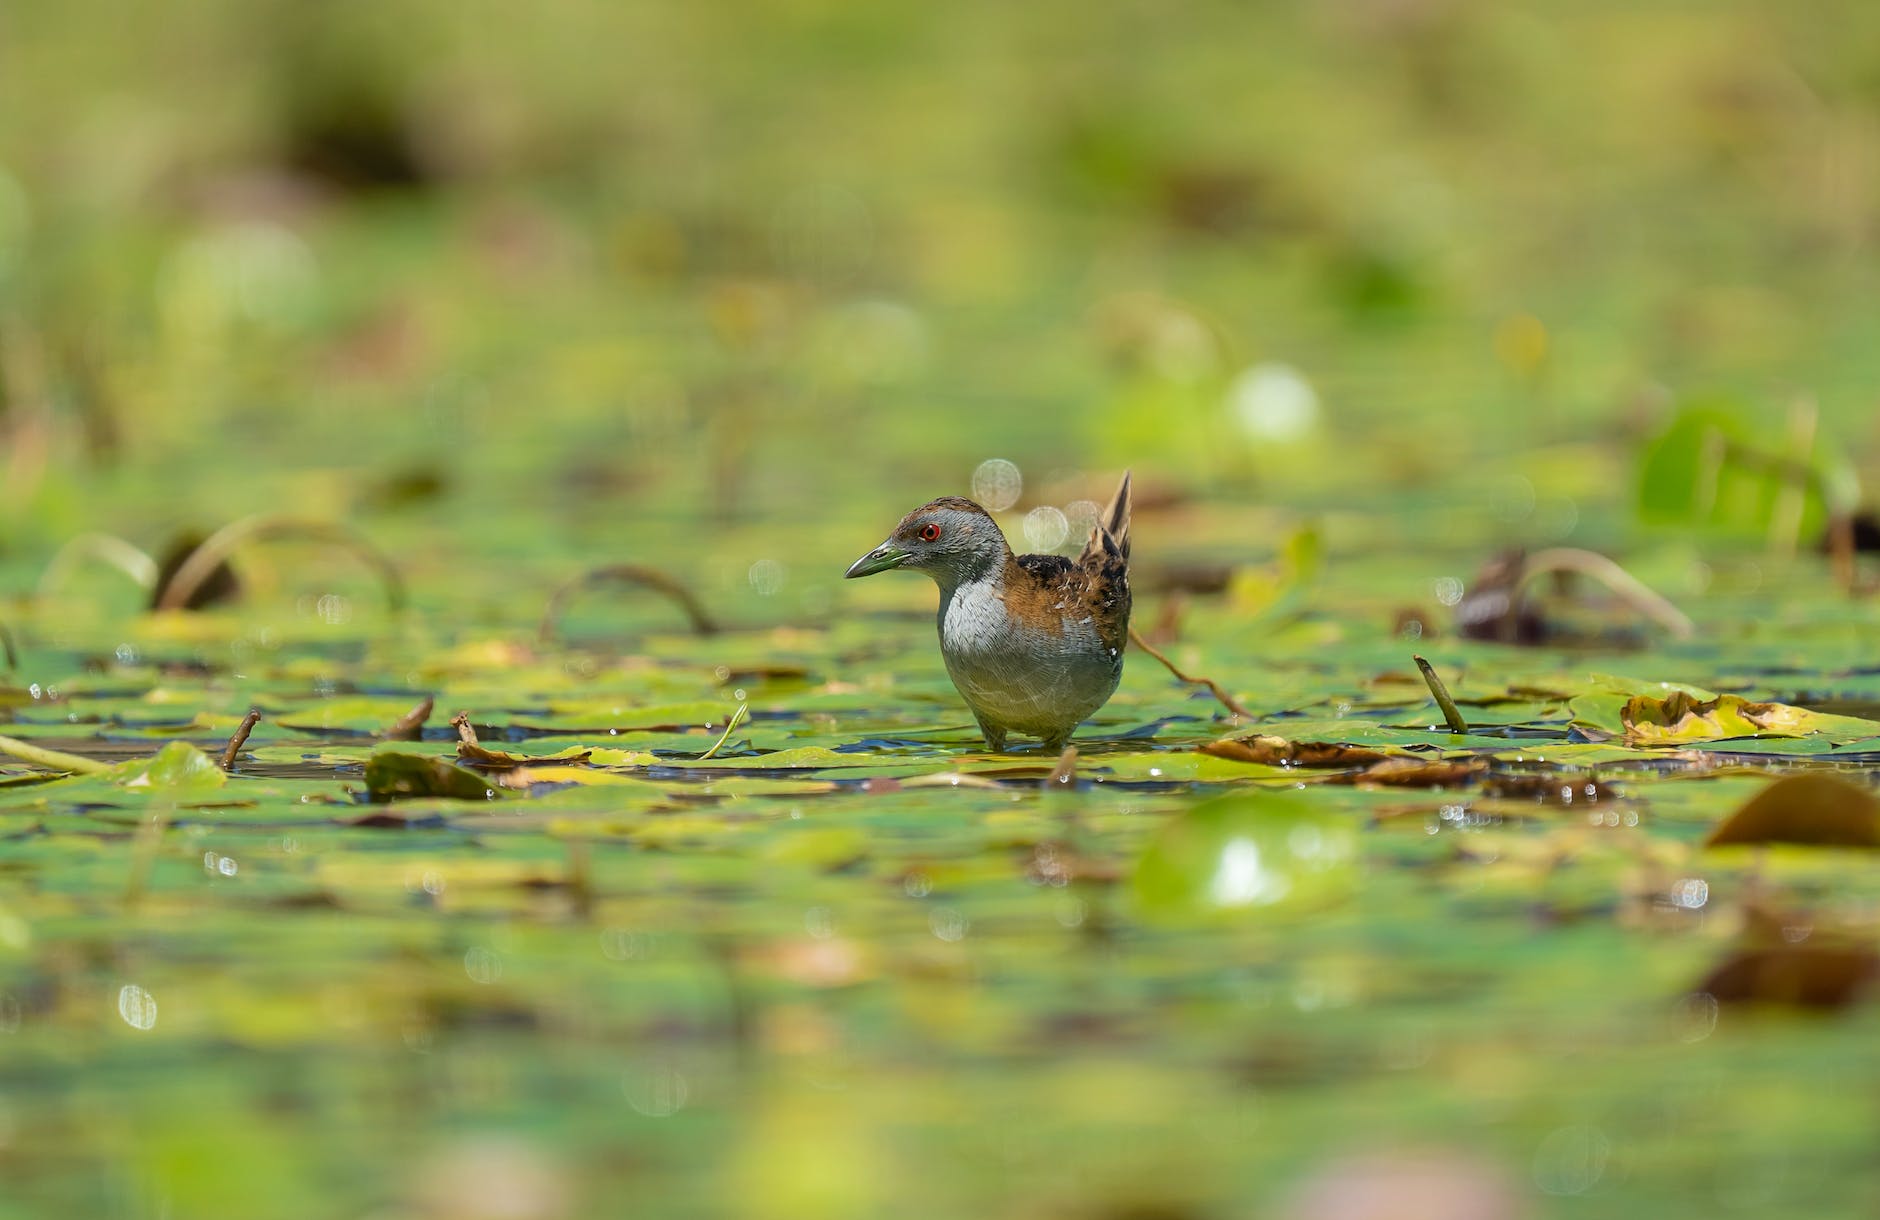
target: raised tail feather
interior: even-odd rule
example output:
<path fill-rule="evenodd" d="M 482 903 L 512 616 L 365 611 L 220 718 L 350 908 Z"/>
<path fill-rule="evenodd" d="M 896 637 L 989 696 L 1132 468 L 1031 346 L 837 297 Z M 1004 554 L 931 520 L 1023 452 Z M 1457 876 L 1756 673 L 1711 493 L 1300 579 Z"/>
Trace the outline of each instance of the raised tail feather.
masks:
<path fill-rule="evenodd" d="M 1092 531 L 1083 552 L 1086 557 L 1108 551 L 1127 561 L 1130 550 L 1130 472 L 1126 470 L 1108 507 L 1100 514 L 1097 525 Z"/>

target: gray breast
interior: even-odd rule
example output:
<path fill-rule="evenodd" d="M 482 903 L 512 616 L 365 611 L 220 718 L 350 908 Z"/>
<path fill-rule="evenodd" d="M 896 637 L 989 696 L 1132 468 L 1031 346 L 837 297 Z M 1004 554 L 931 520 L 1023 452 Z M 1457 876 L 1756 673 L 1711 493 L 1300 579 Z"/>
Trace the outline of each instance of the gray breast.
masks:
<path fill-rule="evenodd" d="M 950 677 L 962 695 L 982 717 L 1023 733 L 1048 733 L 1077 724 L 1101 706 L 1116 689 L 1123 660 L 1102 643 L 1090 618 L 1066 615 L 1060 620 L 1061 632 L 1015 626 L 1007 616 L 998 583 L 989 580 L 960 586 L 944 601 L 938 618 L 942 649 Z"/>

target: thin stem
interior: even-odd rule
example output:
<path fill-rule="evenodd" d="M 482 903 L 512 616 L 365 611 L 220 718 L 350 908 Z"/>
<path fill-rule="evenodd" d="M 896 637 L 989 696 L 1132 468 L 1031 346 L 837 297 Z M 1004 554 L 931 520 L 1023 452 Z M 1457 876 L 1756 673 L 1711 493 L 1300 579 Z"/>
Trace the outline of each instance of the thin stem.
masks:
<path fill-rule="evenodd" d="M 422 730 L 435 707 L 434 697 L 426 696 L 420 703 L 396 720 L 386 731 L 386 737 L 390 740 L 415 741 L 421 738 Z"/>
<path fill-rule="evenodd" d="M 1043 787 L 1047 790 L 1063 787 L 1069 787 L 1075 783 L 1076 773 L 1077 751 L 1074 746 L 1067 746 L 1057 760 L 1052 770 L 1044 782 Z"/>
<path fill-rule="evenodd" d="M 1680 638 L 1689 638 L 1695 631 L 1692 621 L 1667 600 L 1646 586 L 1613 560 L 1596 552 L 1575 548 L 1550 548 L 1528 556 L 1511 597 L 1518 601 L 1522 590 L 1535 576 L 1548 571 L 1573 571 L 1596 579 L 1642 614 L 1655 621 Z"/>
<path fill-rule="evenodd" d="M 1259 719 L 1254 714 L 1235 700 L 1214 680 L 1204 677 L 1194 677 L 1185 673 L 1164 655 L 1148 643 L 1133 626 L 1129 630 L 1129 640 L 1163 665 L 1178 680 L 1191 685 L 1205 686 L 1216 699 L 1235 715 L 1250 720 Z"/>
<path fill-rule="evenodd" d="M 108 764 L 80 756 L 47 749 L 8 736 L 0 736 L 0 754 L 6 754 L 47 769 L 71 773 L 92 774 L 107 772 L 113 768 Z"/>
<path fill-rule="evenodd" d="M 154 588 L 159 576 L 159 565 L 149 554 L 125 539 L 113 535 L 93 532 L 76 535 L 61 547 L 43 569 L 37 585 L 37 596 L 45 597 L 63 584 L 72 570 L 84 559 L 96 559 L 121 572 L 141 588 L 147 590 Z"/>
<path fill-rule="evenodd" d="M 677 605 L 686 616 L 695 634 L 714 635 L 721 629 L 694 594 L 676 579 L 656 569 L 640 565 L 622 564 L 596 568 L 564 584 L 552 594 L 538 630 L 539 638 L 545 644 L 555 639 L 560 618 L 575 594 L 601 583 L 625 583 L 651 589 L 662 594 Z"/>
<path fill-rule="evenodd" d="M 748 711 L 749 703 L 741 703 L 731 717 L 724 731 L 711 748 L 701 755 L 698 761 L 710 760 L 725 743 L 731 734 L 746 718 Z"/>
<path fill-rule="evenodd" d="M 194 594 L 239 547 L 251 541 L 275 541 L 289 539 L 320 542 L 350 550 L 378 573 L 391 609 L 397 611 L 405 605 L 403 578 L 389 557 L 351 527 L 341 524 L 268 516 L 253 516 L 236 521 L 219 529 L 189 554 L 160 592 L 153 609 L 160 611 L 186 608 Z"/>
<path fill-rule="evenodd" d="M 1819 479 L 1798 480 L 1784 479 L 1769 521 L 1769 546 L 1771 551 L 1783 556 L 1793 556 L 1799 548 L 1808 489 Z M 1807 469 L 1809 456 L 1813 449 L 1818 421 L 1818 409 L 1811 398 L 1801 397 L 1791 404 L 1788 417 L 1787 456 L 1795 464 Z"/>

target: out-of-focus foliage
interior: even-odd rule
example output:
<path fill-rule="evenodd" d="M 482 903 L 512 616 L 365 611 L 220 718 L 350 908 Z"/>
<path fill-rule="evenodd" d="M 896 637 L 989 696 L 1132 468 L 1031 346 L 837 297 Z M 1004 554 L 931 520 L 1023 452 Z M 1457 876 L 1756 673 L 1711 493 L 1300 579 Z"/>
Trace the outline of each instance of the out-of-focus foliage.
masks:
<path fill-rule="evenodd" d="M 1876 884 L 1867 851 L 1880 707 L 1866 556 L 1809 545 L 1874 477 L 1880 6 L 1390 0 L 1255 4 L 546 3 L 472 9 L 435 0 L 186 0 L 135 7 L 74 0 L 0 13 L 0 616 L 18 658 L 0 680 L 6 736 L 111 764 L 83 778 L 0 760 L 0 1220 L 29 1216 L 1333 1216 L 1381 1195 L 1391 1215 L 1863 1215 L 1871 1211 Z M 841 567 L 919 500 L 966 490 L 998 458 L 1001 525 L 1032 548 L 1074 547 L 1121 466 L 1136 469 L 1136 620 L 1184 671 L 1215 679 L 1260 719 L 1249 726 L 1139 653 L 1071 759 L 983 755 L 933 649 L 931 591 L 914 578 L 843 585 Z M 1462 637 L 1492 555 L 1610 556 L 1695 622 L 1686 638 L 1623 583 L 1503 588 L 1520 649 Z M 247 533 L 187 610 L 149 612 L 166 544 L 257 517 L 345 523 L 376 550 Z M 1446 732 L 1410 653 L 1448 679 L 1467 732 Z M 264 717 L 226 775 L 212 760 L 251 705 Z M 384 553 L 411 594 L 401 614 L 359 557 Z"/>

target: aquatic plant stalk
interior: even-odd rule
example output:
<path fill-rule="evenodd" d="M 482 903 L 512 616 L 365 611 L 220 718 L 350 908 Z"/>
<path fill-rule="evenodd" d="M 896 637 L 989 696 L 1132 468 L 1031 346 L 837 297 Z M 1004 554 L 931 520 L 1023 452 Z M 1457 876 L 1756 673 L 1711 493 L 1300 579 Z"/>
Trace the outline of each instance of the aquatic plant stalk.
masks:
<path fill-rule="evenodd" d="M 560 618 L 574 595 L 590 587 L 605 583 L 625 583 L 651 589 L 662 594 L 679 607 L 686 616 L 695 634 L 712 636 L 720 630 L 719 624 L 709 615 L 695 595 L 676 579 L 653 568 L 629 563 L 596 568 L 562 585 L 551 596 L 538 629 L 538 637 L 544 644 L 554 640 Z"/>
<path fill-rule="evenodd" d="M 1212 679 L 1205 677 L 1194 677 L 1185 673 L 1164 655 L 1145 640 L 1139 631 L 1132 626 L 1129 630 L 1130 641 L 1154 658 L 1180 681 L 1193 685 L 1205 686 L 1219 702 L 1235 715 L 1250 720 L 1259 718 L 1234 699 Z"/>
<path fill-rule="evenodd" d="M 1413 654 L 1413 659 L 1419 668 L 1433 697 L 1442 711 L 1447 725 L 1452 733 L 1462 734 L 1467 732 L 1467 726 L 1445 684 L 1429 662 L 1423 656 Z"/>
<path fill-rule="evenodd" d="M 70 773 L 93 774 L 109 771 L 111 765 L 80 756 L 47 749 L 8 736 L 0 736 L 0 752 L 41 767 Z"/>
<path fill-rule="evenodd" d="M 249 542 L 291 540 L 319 542 L 349 550 L 378 572 L 390 609 L 400 611 L 406 600 L 402 576 L 391 559 L 357 531 L 340 523 L 309 521 L 273 516 L 252 516 L 235 521 L 216 531 L 187 557 L 158 596 L 154 609 L 160 611 L 186 608 L 192 596 L 239 547 Z"/>
<path fill-rule="evenodd" d="M 717 754 L 718 750 L 723 747 L 730 735 L 744 720 L 748 712 L 748 703 L 741 703 L 732 715 L 724 731 L 711 748 L 701 755 L 698 761 L 708 760 Z"/>
<path fill-rule="evenodd" d="M 1524 587 L 1539 574 L 1549 571 L 1573 571 L 1596 579 L 1630 605 L 1680 638 L 1689 638 L 1696 630 L 1691 620 L 1666 599 L 1646 586 L 1613 560 L 1596 552 L 1577 548 L 1549 548 L 1527 557 L 1513 594 L 1517 602 Z"/>

